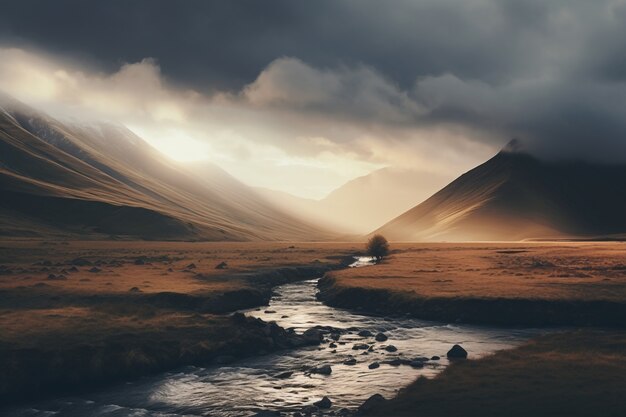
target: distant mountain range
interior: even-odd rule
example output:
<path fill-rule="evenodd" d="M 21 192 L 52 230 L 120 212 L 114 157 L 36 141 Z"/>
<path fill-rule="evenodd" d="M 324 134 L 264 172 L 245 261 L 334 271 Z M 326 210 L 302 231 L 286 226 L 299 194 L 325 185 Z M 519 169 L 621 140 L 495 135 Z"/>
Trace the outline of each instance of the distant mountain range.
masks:
<path fill-rule="evenodd" d="M 5 96 L 0 96 L 0 237 L 60 237 L 113 239 L 120 238 L 235 241 L 258 240 L 352 240 L 364 236 L 378 224 L 384 224 L 375 231 L 394 241 L 447 241 L 593 238 L 622 237 L 626 235 L 626 165 L 609 165 L 576 161 L 548 161 L 529 155 L 513 142 L 491 159 L 446 185 L 446 177 L 429 175 L 419 171 L 385 168 L 348 182 L 321 200 L 302 199 L 283 192 L 248 187 L 214 164 L 206 163 L 183 166 L 168 159 L 124 126 L 104 123 L 82 124 L 62 122 Z"/>
<path fill-rule="evenodd" d="M 400 214 L 429 197 L 448 182 L 445 176 L 417 170 L 390 168 L 380 169 L 347 182 L 320 200 L 300 198 L 284 192 L 258 188 L 256 189 L 264 198 L 293 215 L 305 217 L 327 228 L 343 233 L 364 235 L 377 226 Z"/>
<path fill-rule="evenodd" d="M 517 143 L 513 142 L 491 159 L 461 176 L 425 201 L 392 220 L 375 231 L 397 241 L 513 240 L 551 238 L 603 238 L 626 233 L 626 165 L 608 165 L 575 161 L 547 161 L 534 157 L 520 149 Z"/>
<path fill-rule="evenodd" d="M 331 238 L 334 234 L 284 212 L 267 202 L 254 191 L 216 166 L 206 165 L 201 173 L 191 171 L 169 160 L 125 127 L 111 124 L 72 124 L 59 121 L 3 95 L 0 99 L 0 236 L 63 236 L 108 238 L 129 237 L 149 239 L 264 240 L 322 240 Z"/>

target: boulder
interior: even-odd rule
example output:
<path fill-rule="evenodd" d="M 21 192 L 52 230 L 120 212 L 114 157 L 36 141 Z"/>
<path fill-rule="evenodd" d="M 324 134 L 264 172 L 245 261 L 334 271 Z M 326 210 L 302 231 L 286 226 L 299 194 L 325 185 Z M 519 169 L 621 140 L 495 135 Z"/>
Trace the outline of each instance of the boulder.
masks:
<path fill-rule="evenodd" d="M 262 410 L 251 416 L 252 417 L 279 417 L 283 416 L 282 412 L 271 410 Z"/>
<path fill-rule="evenodd" d="M 370 397 L 358 408 L 357 413 L 360 414 L 364 414 L 383 404 L 387 401 L 382 395 L 378 394 L 374 394 L 374 395 Z"/>
<path fill-rule="evenodd" d="M 354 344 L 352 348 L 352 350 L 367 350 L 370 346 L 367 344 Z"/>
<path fill-rule="evenodd" d="M 433 361 L 437 361 L 440 360 L 440 357 L 436 355 L 434 357 L 433 355 L 430 359 Z"/>
<path fill-rule="evenodd" d="M 321 409 L 327 409 L 331 407 L 332 405 L 332 401 L 326 396 L 324 396 L 321 400 L 314 403 L 314 405 Z"/>
<path fill-rule="evenodd" d="M 393 345 L 389 345 L 385 347 L 385 350 L 388 352 L 396 352 L 398 349 Z"/>
<path fill-rule="evenodd" d="M 318 329 L 314 328 L 310 328 L 304 332 L 302 336 L 306 343 L 317 344 L 321 343 L 323 339 L 323 333 Z"/>
<path fill-rule="evenodd" d="M 381 332 L 377 334 L 376 333 L 375 340 L 379 342 L 383 342 L 389 339 L 388 338 L 388 337 L 383 333 Z"/>
<path fill-rule="evenodd" d="M 376 369 L 380 367 L 380 364 L 378 362 L 374 362 L 369 365 L 368 366 L 369 369 Z"/>
<path fill-rule="evenodd" d="M 358 336 L 363 337 L 369 337 L 373 336 L 372 332 L 368 330 L 362 330 L 358 332 Z"/>
<path fill-rule="evenodd" d="M 458 344 L 455 344 L 447 353 L 447 358 L 450 359 L 466 359 L 468 355 L 468 352 Z"/>
<path fill-rule="evenodd" d="M 332 369 L 330 365 L 323 365 L 319 367 L 315 367 L 310 370 L 311 373 L 319 374 L 324 375 L 329 375 L 332 373 Z"/>
<path fill-rule="evenodd" d="M 356 365 L 357 361 L 355 358 L 348 358 L 342 363 L 345 365 Z"/>

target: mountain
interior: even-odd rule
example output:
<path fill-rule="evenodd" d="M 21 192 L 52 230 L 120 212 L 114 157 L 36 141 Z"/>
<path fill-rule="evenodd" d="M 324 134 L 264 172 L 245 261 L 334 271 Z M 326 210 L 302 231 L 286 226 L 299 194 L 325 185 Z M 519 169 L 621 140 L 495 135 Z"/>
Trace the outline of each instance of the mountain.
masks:
<path fill-rule="evenodd" d="M 391 240 L 404 241 L 434 240 L 439 241 L 485 240 L 516 240 L 538 238 L 573 238 L 602 237 L 621 234 L 626 231 L 626 165 L 607 165 L 577 161 L 547 161 L 530 155 L 519 149 L 518 144 L 512 143 L 491 159 L 461 176 L 428 199 L 373 232 L 382 234 Z"/>
<path fill-rule="evenodd" d="M 63 123 L 7 97 L 0 99 L 0 234 L 7 236 L 80 236 L 109 237 L 117 235 L 148 239 L 252 240 L 315 240 L 328 238 L 331 234 L 283 212 L 261 198 L 251 189 L 215 166 L 201 175 L 170 161 L 142 139 L 123 126 L 103 123 L 89 124 Z"/>
<path fill-rule="evenodd" d="M 285 211 L 308 218 L 325 227 L 344 233 L 353 233 L 364 234 L 422 201 L 447 182 L 444 176 L 416 170 L 393 168 L 383 168 L 347 182 L 323 199 L 319 200 L 304 199 L 279 191 L 264 189 L 256 189 L 261 195 Z"/>

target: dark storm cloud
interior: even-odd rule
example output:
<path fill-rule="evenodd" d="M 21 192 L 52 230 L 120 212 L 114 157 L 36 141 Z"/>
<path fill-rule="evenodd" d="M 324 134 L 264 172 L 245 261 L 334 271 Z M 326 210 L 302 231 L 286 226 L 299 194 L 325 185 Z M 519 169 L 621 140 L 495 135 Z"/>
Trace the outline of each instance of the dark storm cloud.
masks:
<path fill-rule="evenodd" d="M 116 71 L 123 62 L 138 62 L 147 57 L 155 58 L 168 82 L 205 92 L 226 91 L 239 94 L 256 105 L 371 123 L 394 124 L 422 127 L 448 124 L 468 127 L 478 132 L 474 138 L 490 143 L 502 143 L 517 135 L 530 141 L 533 147 L 549 154 L 607 156 L 626 154 L 626 1 L 619 0 L 489 1 L 485 0 L 369 1 L 129 1 L 24 1 L 0 5 L 0 42 L 16 46 L 33 46 L 49 52 L 75 57 L 105 71 Z"/>

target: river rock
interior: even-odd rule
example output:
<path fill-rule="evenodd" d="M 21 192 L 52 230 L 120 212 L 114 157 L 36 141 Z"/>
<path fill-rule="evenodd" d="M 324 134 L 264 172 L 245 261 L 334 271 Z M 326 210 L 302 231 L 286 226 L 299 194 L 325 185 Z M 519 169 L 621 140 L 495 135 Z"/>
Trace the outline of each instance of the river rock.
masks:
<path fill-rule="evenodd" d="M 370 346 L 367 344 L 354 344 L 352 348 L 352 350 L 367 350 Z"/>
<path fill-rule="evenodd" d="M 450 359 L 466 359 L 468 355 L 467 351 L 459 345 L 455 344 L 447 353 L 447 358 Z"/>
<path fill-rule="evenodd" d="M 355 358 L 348 358 L 350 359 L 346 359 L 343 363 L 345 365 L 356 365 L 357 361 Z"/>
<path fill-rule="evenodd" d="M 435 361 L 441 360 L 440 359 L 440 357 L 436 355 L 434 357 L 433 355 L 430 359 L 430 360 Z"/>
<path fill-rule="evenodd" d="M 285 371 L 287 372 L 283 372 L 274 376 L 274 378 L 281 379 L 286 379 L 292 376 L 293 375 L 293 371 Z"/>
<path fill-rule="evenodd" d="M 363 337 L 369 337 L 373 336 L 372 332 L 368 330 L 362 330 L 358 332 L 358 336 Z"/>
<path fill-rule="evenodd" d="M 280 417 L 284 415 L 281 412 L 273 410 L 262 410 L 251 416 L 252 417 Z"/>
<path fill-rule="evenodd" d="M 332 342 L 329 344 L 329 348 L 336 348 L 337 346 L 337 344 Z"/>
<path fill-rule="evenodd" d="M 424 362 L 416 360 L 414 360 L 409 363 L 409 364 L 411 367 L 419 369 L 424 367 Z"/>
<path fill-rule="evenodd" d="M 305 416 L 311 416 L 313 412 L 314 413 L 315 413 L 320 409 L 314 405 L 309 405 L 305 407 L 302 410 Z"/>
<path fill-rule="evenodd" d="M 385 347 L 385 350 L 388 352 L 396 352 L 398 349 L 393 345 L 389 345 Z"/>
<path fill-rule="evenodd" d="M 228 265 L 227 264 L 227 263 L 223 261 L 224 262 L 219 263 L 215 268 L 216 269 L 226 269 Z"/>
<path fill-rule="evenodd" d="M 331 407 L 332 405 L 332 401 L 326 396 L 324 396 L 321 400 L 314 403 L 314 405 L 321 409 L 327 409 Z"/>
<path fill-rule="evenodd" d="M 382 395 L 378 394 L 374 394 L 374 395 L 370 397 L 358 408 L 357 413 L 360 414 L 364 414 L 379 406 L 383 404 L 387 401 Z"/>
<path fill-rule="evenodd" d="M 311 373 L 326 375 L 330 375 L 332 373 L 332 369 L 330 365 L 323 365 L 319 367 L 315 367 L 310 370 Z"/>
<path fill-rule="evenodd" d="M 369 369 L 376 369 L 380 367 L 380 364 L 378 362 L 374 362 L 369 365 L 368 366 Z"/>
<path fill-rule="evenodd" d="M 302 336 L 307 343 L 316 343 L 318 344 L 322 342 L 323 338 L 323 333 L 318 329 L 314 328 L 310 328 L 304 332 Z"/>
<path fill-rule="evenodd" d="M 262 410 L 251 416 L 254 417 L 279 417 L 283 416 L 282 412 L 271 410 Z"/>
<path fill-rule="evenodd" d="M 376 333 L 375 340 L 379 342 L 383 342 L 389 339 L 388 338 L 388 337 L 383 333 L 381 332 L 377 334 Z"/>
<path fill-rule="evenodd" d="M 330 334 L 330 338 L 336 341 L 341 337 L 341 334 L 336 332 Z"/>

